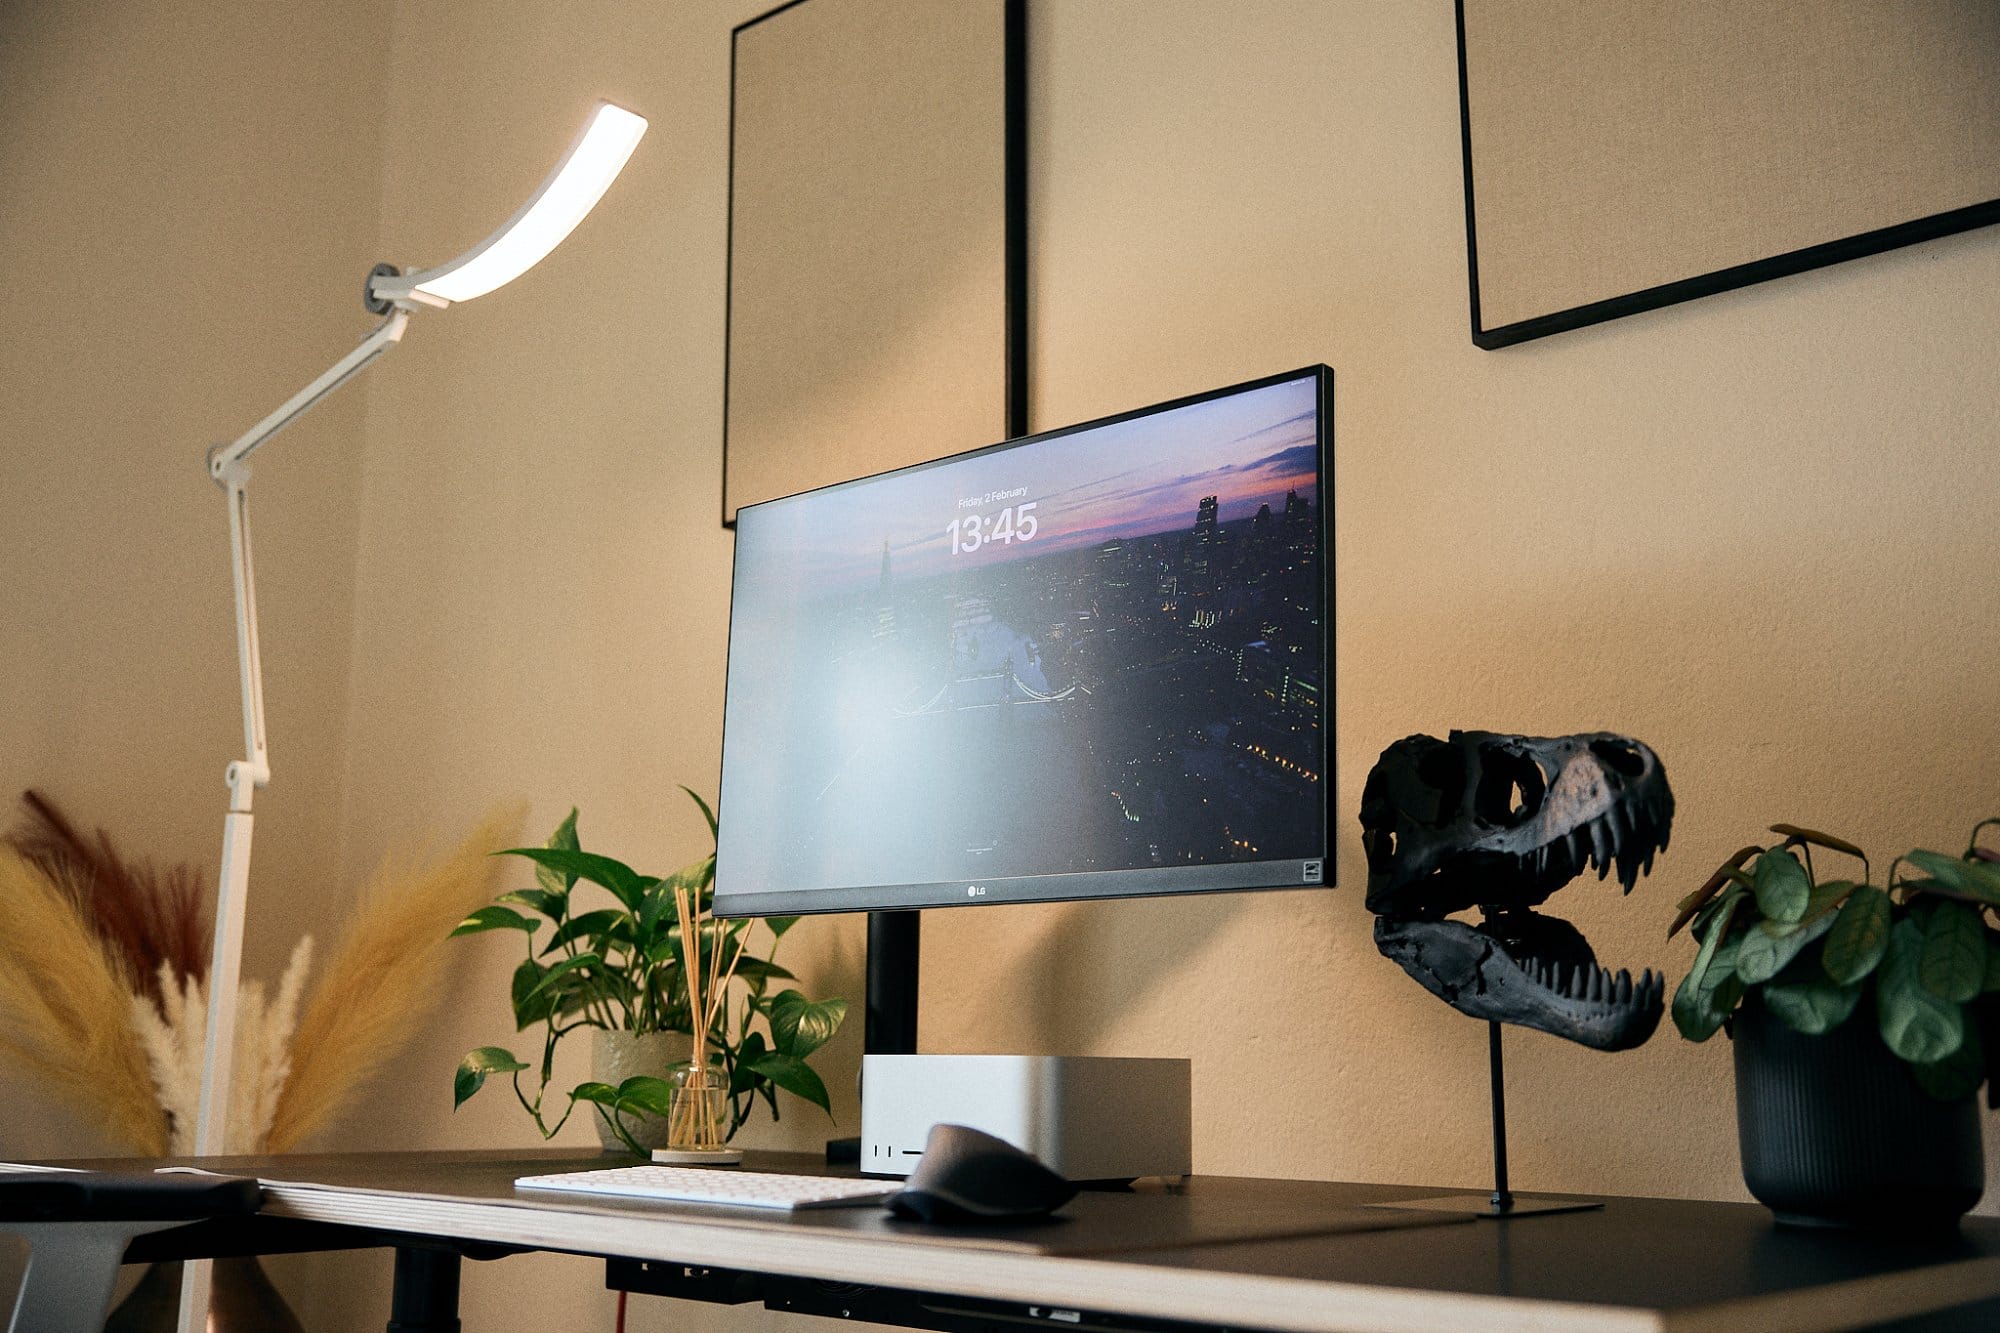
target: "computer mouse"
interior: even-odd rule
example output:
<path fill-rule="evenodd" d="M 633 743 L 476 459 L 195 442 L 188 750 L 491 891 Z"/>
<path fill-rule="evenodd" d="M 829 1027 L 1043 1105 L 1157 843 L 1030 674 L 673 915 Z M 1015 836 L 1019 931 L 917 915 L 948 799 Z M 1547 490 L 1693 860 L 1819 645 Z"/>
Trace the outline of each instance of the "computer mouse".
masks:
<path fill-rule="evenodd" d="M 1026 1220 L 1045 1217 L 1075 1196 L 1078 1188 L 1027 1152 L 999 1138 L 968 1126 L 940 1123 L 930 1130 L 922 1157 L 904 1189 L 890 1199 L 889 1206 L 897 1215 L 940 1224 L 968 1224 Z"/>

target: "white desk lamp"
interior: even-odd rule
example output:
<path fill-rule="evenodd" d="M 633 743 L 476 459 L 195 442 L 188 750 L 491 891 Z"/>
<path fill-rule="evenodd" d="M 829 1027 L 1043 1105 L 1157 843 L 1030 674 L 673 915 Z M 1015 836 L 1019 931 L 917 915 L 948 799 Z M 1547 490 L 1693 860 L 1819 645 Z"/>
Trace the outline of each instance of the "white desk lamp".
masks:
<path fill-rule="evenodd" d="M 444 307 L 488 293 L 525 272 L 558 245 L 592 209 L 624 166 L 648 126 L 643 117 L 601 101 L 581 133 L 534 195 L 497 231 L 460 257 L 434 268 L 404 275 L 392 265 L 377 265 L 368 278 L 363 302 L 384 319 L 360 345 L 234 442 L 210 451 L 208 472 L 227 491 L 246 758 L 230 763 L 225 773 L 229 792 L 215 914 L 204 1065 L 194 1150 L 198 1156 L 222 1153 L 231 1085 L 236 1001 L 252 833 L 252 796 L 269 782 L 252 559 L 247 506 L 248 456 L 399 341 L 410 316 L 420 306 Z M 194 1328 L 195 1312 L 208 1309 L 209 1265 L 204 1261 L 185 1265 L 179 1324 L 184 1333 Z"/>

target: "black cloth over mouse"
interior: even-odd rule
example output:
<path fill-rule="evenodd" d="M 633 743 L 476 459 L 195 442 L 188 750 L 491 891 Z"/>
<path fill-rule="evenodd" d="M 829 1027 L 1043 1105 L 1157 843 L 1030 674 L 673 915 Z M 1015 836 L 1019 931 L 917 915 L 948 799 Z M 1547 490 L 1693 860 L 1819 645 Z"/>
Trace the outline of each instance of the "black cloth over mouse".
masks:
<path fill-rule="evenodd" d="M 1074 1197 L 1078 1188 L 1028 1153 L 1001 1139 L 963 1125 L 939 1124 L 930 1129 L 923 1155 L 904 1190 L 891 1198 L 889 1206 L 896 1215 L 941 1224 L 960 1224 L 1033 1219 L 1047 1216 Z"/>

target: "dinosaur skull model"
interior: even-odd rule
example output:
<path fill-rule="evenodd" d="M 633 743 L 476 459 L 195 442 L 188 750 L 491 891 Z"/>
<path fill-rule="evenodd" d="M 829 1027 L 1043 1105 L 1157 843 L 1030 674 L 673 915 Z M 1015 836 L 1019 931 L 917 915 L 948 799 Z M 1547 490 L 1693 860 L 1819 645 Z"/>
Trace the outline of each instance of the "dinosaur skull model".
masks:
<path fill-rule="evenodd" d="M 1594 863 L 1601 881 L 1613 870 L 1627 894 L 1667 843 L 1675 804 L 1661 764 L 1647 745 L 1608 732 L 1548 739 L 1455 730 L 1445 742 L 1419 734 L 1385 749 L 1365 783 L 1360 816 L 1369 871 L 1366 905 L 1374 914 L 1377 947 L 1440 998 L 1468 1015 L 1526 1026 L 1605 1051 L 1634 1048 L 1650 1038 L 1663 1012 L 1664 977 L 1647 970 L 1640 980 L 1601 968 L 1583 934 L 1567 921 L 1532 910 Z M 1447 918 L 1476 906 L 1484 919 L 1475 925 Z"/>

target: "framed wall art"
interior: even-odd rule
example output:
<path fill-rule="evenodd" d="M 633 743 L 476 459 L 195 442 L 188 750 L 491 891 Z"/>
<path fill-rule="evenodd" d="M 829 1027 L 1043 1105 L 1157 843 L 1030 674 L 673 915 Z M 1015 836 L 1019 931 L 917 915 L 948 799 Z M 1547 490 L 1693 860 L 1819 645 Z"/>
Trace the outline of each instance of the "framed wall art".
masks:
<path fill-rule="evenodd" d="M 730 212 L 722 520 L 728 526 L 739 506 L 993 442 L 1025 431 L 1025 0 L 956 0 L 912 5 L 905 0 L 796 0 L 738 27 L 732 35 Z"/>
<path fill-rule="evenodd" d="M 1473 342 L 1496 348 L 2000 221 L 2000 7 L 1989 0 L 1674 0 L 1458 0 L 1461 114 Z"/>

